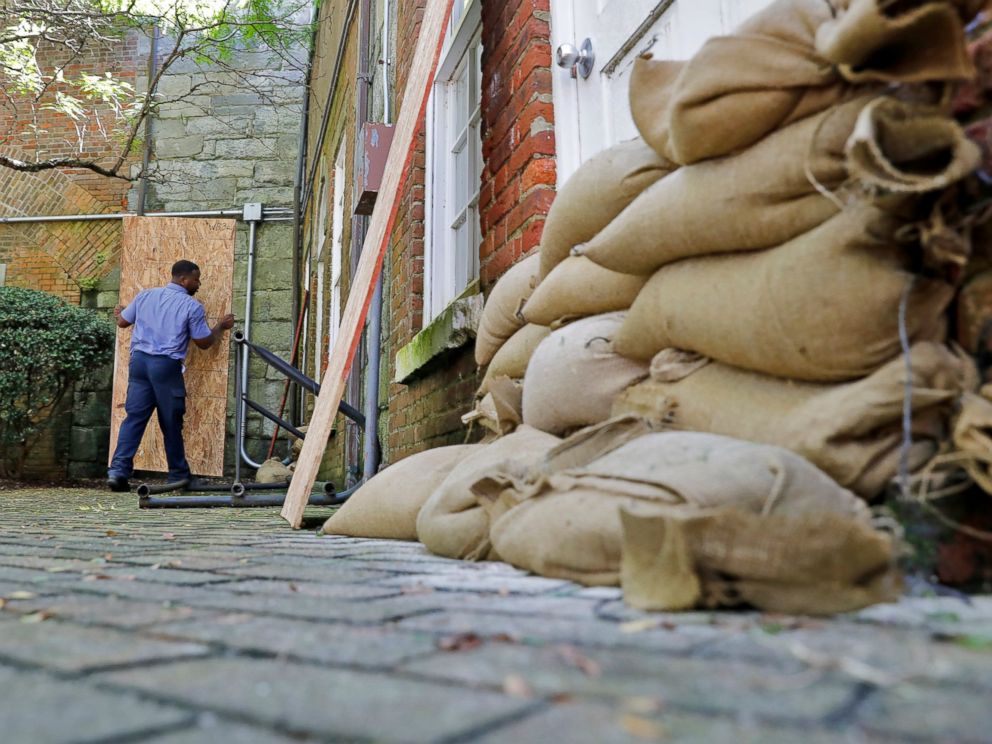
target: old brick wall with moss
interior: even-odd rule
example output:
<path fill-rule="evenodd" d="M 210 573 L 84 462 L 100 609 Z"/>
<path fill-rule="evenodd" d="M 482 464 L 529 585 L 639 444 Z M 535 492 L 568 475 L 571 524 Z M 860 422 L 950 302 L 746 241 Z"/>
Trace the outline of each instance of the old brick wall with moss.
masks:
<path fill-rule="evenodd" d="M 551 81 L 550 14 L 548 0 L 482 1 L 482 128 L 483 168 L 479 204 L 482 240 L 480 248 L 481 288 L 486 295 L 501 275 L 518 260 L 537 248 L 545 216 L 555 195 L 555 147 Z M 466 431 L 459 417 L 470 408 L 480 379 L 474 360 L 472 343 L 468 343 L 423 370 L 423 375 L 402 385 L 394 381 L 389 386 L 386 461 L 391 462 L 427 448 L 465 441 Z M 396 353 L 411 342 L 423 328 L 425 189 L 426 148 L 422 132 L 416 145 L 413 167 L 406 179 L 387 264 L 389 284 L 387 296 L 389 380 L 396 380 Z M 397 91 L 402 91 L 422 13 L 423 1 L 399 2 L 397 65 Z"/>

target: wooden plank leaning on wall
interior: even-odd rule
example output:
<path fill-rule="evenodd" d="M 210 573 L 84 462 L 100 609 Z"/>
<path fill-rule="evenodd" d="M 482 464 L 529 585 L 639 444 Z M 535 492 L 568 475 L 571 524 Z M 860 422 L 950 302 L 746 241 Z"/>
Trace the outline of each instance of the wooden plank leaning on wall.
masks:
<path fill-rule="evenodd" d="M 427 101 L 437 66 L 453 0 L 428 0 L 421 24 L 418 39 L 380 189 L 363 246 L 358 268 L 351 287 L 333 349 L 281 515 L 295 530 L 300 527 L 305 507 L 309 499 L 360 338 L 396 216 L 401 188 L 412 159 L 415 136 L 424 122 Z"/>

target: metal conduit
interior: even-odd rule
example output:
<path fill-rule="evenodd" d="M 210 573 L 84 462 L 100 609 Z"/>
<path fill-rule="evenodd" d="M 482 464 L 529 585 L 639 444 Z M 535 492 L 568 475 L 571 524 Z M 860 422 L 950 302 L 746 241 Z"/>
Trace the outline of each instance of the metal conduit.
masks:
<path fill-rule="evenodd" d="M 244 345 L 241 350 L 241 368 L 239 398 L 238 402 L 239 410 L 239 425 L 237 429 L 238 448 L 241 459 L 251 467 L 260 468 L 262 464 L 252 459 L 247 452 L 245 444 L 246 432 L 246 419 L 247 409 L 245 401 L 248 392 L 249 368 L 249 351 L 248 346 Z M 249 235 L 244 326 L 243 334 L 245 341 L 251 341 L 251 325 L 256 235 L 257 224 L 253 219 L 249 223 Z"/>
<path fill-rule="evenodd" d="M 133 212 L 123 213 L 89 214 L 55 215 L 39 215 L 0 217 L 0 224 L 87 221 L 122 219 L 126 217 L 141 216 Z M 162 212 L 146 213 L 142 216 L 153 217 L 218 217 L 243 218 L 243 209 L 233 209 L 229 210 L 192 211 L 184 212 Z M 292 208 L 275 207 L 263 209 L 263 221 L 287 221 L 292 220 Z"/>

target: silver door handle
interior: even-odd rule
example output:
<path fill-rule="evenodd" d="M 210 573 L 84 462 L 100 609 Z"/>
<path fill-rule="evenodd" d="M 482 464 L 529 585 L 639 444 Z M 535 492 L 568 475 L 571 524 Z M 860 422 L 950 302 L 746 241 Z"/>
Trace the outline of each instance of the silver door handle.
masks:
<path fill-rule="evenodd" d="M 578 50 L 574 45 L 567 43 L 560 44 L 556 52 L 556 62 L 558 66 L 570 70 L 572 77 L 576 77 L 577 72 L 584 79 L 588 78 L 593 69 L 595 58 L 591 39 L 586 38 Z"/>

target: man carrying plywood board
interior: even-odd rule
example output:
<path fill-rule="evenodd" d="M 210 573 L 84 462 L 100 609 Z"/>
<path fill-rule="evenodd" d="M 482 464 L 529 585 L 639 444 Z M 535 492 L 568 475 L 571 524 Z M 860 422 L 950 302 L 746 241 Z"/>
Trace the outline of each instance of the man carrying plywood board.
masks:
<path fill-rule="evenodd" d="M 146 442 L 141 469 L 159 469 L 158 457 L 167 462 L 170 481 L 190 478 L 190 464 L 200 474 L 212 474 L 197 440 L 188 464 L 182 432 L 186 408 L 185 365 L 196 369 L 197 404 L 201 404 L 195 429 L 209 429 L 222 455 L 227 361 L 226 344 L 217 343 L 234 322 L 234 316 L 225 312 L 230 301 L 234 222 L 229 220 L 190 221 L 167 218 L 129 218 L 125 222 L 125 250 L 122 259 L 122 300 L 134 297 L 126 307 L 119 306 L 115 312 L 120 329 L 133 328 L 133 333 L 119 336 L 115 382 L 113 439 L 117 442 L 107 475 L 110 490 L 129 491 L 129 481 L 148 421 L 155 412 L 162 432 L 161 443 Z M 176 250 L 176 246 L 190 248 L 193 254 L 206 252 L 211 290 L 204 304 L 192 298 L 200 287 L 199 266 L 191 261 L 168 259 L 166 252 Z M 206 373 L 210 379 L 223 377 L 218 425 L 209 425 L 216 416 L 203 417 L 213 407 L 213 396 L 197 382 Z M 200 349 L 192 360 L 186 357 L 190 339 Z M 163 232 L 169 236 L 179 233 L 187 240 L 155 240 Z M 171 263 L 171 283 L 158 286 L 165 272 Z M 207 323 L 208 317 L 217 319 L 212 328 Z M 127 335 L 132 335 L 129 351 Z"/>

